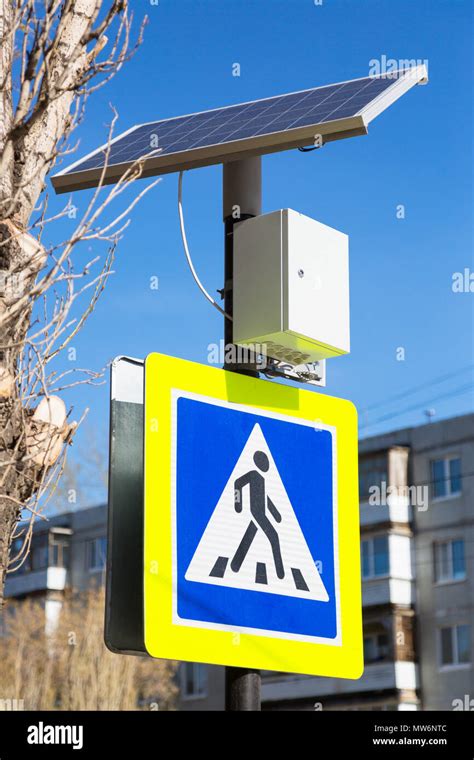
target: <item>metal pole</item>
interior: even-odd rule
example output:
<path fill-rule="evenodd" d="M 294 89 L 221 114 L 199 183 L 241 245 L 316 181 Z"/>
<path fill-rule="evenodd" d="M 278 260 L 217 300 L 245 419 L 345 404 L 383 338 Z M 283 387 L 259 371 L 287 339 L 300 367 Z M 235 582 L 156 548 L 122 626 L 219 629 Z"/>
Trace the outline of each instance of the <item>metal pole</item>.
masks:
<path fill-rule="evenodd" d="M 261 678 L 259 670 L 231 667 L 225 667 L 225 707 L 226 711 L 257 711 L 261 710 Z"/>
<path fill-rule="evenodd" d="M 223 167 L 223 215 L 225 227 L 225 268 L 224 307 L 226 314 L 233 315 L 233 232 L 234 224 L 260 214 L 262 193 L 261 174 L 261 158 L 258 156 L 233 162 L 225 163 Z M 261 676 L 258 670 L 233 667 L 226 667 L 225 672 L 226 687 L 225 691 L 226 711 L 259 711 L 261 707 Z M 225 362 L 225 369 L 258 377 L 258 372 L 250 364 L 239 365 Z M 233 344 L 232 322 L 225 317 L 224 332 L 225 347 Z"/>

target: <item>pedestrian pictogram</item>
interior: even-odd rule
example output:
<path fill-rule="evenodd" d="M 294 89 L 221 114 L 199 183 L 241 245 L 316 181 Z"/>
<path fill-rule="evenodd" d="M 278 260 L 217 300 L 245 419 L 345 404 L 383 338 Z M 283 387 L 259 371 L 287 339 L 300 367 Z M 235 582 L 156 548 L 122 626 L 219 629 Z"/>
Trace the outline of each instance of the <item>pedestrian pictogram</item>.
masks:
<path fill-rule="evenodd" d="M 256 423 L 218 501 L 185 575 L 186 580 L 297 597 L 327 601 L 329 597 L 301 529 L 269 447 L 263 434 L 260 424 Z"/>

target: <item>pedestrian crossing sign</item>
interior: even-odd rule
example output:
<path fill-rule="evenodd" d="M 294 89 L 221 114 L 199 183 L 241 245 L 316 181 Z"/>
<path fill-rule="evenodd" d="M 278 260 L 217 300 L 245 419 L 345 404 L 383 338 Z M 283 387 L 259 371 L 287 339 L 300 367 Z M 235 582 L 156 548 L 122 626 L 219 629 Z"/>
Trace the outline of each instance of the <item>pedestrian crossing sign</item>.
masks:
<path fill-rule="evenodd" d="M 363 668 L 357 466 L 357 414 L 351 402 L 313 392 L 152 353 L 145 364 L 145 642 L 148 653 L 155 657 L 346 678 L 359 678 Z"/>

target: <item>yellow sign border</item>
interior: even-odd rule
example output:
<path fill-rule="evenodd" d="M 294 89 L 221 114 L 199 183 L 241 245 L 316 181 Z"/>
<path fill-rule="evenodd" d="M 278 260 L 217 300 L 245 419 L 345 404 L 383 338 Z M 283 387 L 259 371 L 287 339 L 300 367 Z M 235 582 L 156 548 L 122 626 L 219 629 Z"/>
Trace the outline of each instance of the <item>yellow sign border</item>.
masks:
<path fill-rule="evenodd" d="M 144 501 L 144 624 L 146 649 L 152 657 L 336 677 L 358 679 L 363 671 L 357 448 L 357 411 L 351 402 L 314 392 L 254 378 L 160 354 L 152 353 L 145 361 L 144 424 L 145 464 Z M 340 605 L 342 642 L 340 646 L 255 634 L 211 629 L 173 622 L 172 611 L 173 604 L 172 491 L 172 390 L 197 394 L 245 406 L 256 411 L 263 410 L 335 427 L 337 432 L 338 551 L 339 557 Z"/>

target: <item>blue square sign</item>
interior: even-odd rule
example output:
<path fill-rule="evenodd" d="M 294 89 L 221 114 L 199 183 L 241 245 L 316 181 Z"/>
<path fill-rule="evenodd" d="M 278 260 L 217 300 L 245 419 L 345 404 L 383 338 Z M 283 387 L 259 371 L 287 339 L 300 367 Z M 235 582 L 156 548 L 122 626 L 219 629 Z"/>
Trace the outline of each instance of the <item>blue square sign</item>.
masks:
<path fill-rule="evenodd" d="M 337 645 L 341 644 L 337 526 L 336 429 L 321 423 L 175 390 L 173 394 L 173 435 L 172 454 L 176 476 L 173 502 L 173 601 L 174 623 L 218 630 L 227 630 Z"/>

